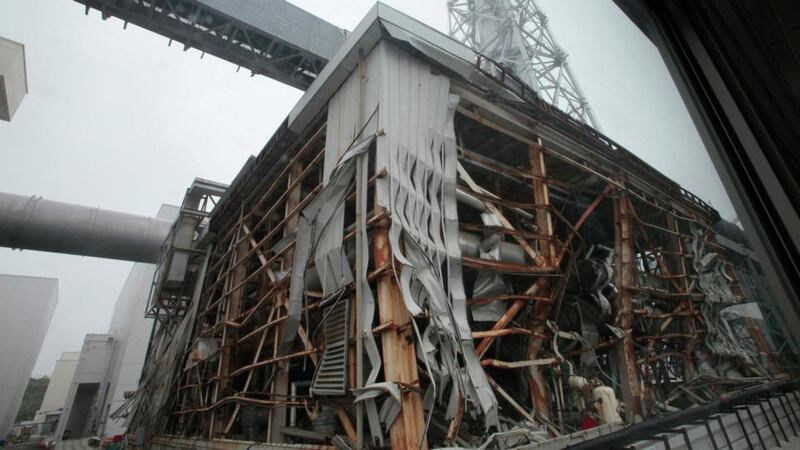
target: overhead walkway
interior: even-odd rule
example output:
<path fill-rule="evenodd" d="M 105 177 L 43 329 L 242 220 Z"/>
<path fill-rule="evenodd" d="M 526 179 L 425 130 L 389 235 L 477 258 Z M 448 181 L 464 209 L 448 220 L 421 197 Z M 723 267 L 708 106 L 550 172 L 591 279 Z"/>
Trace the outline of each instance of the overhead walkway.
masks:
<path fill-rule="evenodd" d="M 344 42 L 346 31 L 283 0 L 264 0 L 256 2 L 248 0 L 75 0 L 86 6 L 87 14 L 92 8 L 100 11 L 103 18 L 116 17 L 127 23 L 131 23 L 183 44 L 185 49 L 195 48 L 247 69 L 255 75 L 263 75 L 302 90 L 306 89 L 314 80 L 327 62 Z"/>

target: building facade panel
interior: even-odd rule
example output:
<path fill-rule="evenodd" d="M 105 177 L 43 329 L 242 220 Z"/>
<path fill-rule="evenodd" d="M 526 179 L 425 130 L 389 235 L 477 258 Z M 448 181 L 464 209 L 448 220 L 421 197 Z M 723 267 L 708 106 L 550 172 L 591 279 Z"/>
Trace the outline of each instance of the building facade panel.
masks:
<path fill-rule="evenodd" d="M 54 279 L 8 275 L 0 275 L 0 436 L 4 436 L 12 427 L 35 363 L 54 313 L 58 298 L 58 281 Z"/>

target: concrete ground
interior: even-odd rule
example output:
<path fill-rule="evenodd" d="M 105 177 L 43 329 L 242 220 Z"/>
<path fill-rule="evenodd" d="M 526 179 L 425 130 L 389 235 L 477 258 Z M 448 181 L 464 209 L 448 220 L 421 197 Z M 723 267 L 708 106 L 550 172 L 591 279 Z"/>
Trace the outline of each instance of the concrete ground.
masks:
<path fill-rule="evenodd" d="M 780 447 L 784 449 L 795 450 L 800 450 L 800 437 L 792 437 L 794 438 L 790 438 L 788 443 L 784 442 L 782 443 L 782 447 Z"/>
<path fill-rule="evenodd" d="M 89 446 L 87 442 L 87 438 L 79 438 L 81 439 L 62 440 L 57 442 L 56 446 L 56 450 L 96 450 Z"/>
<path fill-rule="evenodd" d="M 7 444 L 6 449 L 11 450 L 38 450 L 37 444 L 37 440 L 32 440 L 14 444 Z"/>

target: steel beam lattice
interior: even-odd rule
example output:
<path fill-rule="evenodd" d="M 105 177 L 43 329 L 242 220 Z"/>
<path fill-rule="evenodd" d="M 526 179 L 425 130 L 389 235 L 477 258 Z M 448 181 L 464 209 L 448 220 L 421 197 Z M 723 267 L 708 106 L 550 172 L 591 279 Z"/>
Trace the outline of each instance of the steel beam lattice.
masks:
<path fill-rule="evenodd" d="M 600 125 L 567 61 L 567 54 L 557 43 L 548 27 L 548 18 L 534 0 L 448 0 L 448 31 L 450 36 L 464 43 L 480 54 L 493 60 L 501 65 L 511 68 L 520 78 L 531 86 L 542 98 L 576 119 L 588 124 L 599 130 Z M 492 65 L 487 65 L 487 70 L 492 70 Z"/>
<path fill-rule="evenodd" d="M 139 26 L 184 44 L 184 50 L 195 48 L 248 69 L 255 75 L 263 75 L 302 90 L 308 87 L 344 40 L 346 32 L 319 18 L 283 0 L 268 0 L 260 2 L 250 2 L 239 0 L 75 0 L 86 6 L 86 13 L 91 9 L 99 9 L 103 18 L 114 17 Z"/>

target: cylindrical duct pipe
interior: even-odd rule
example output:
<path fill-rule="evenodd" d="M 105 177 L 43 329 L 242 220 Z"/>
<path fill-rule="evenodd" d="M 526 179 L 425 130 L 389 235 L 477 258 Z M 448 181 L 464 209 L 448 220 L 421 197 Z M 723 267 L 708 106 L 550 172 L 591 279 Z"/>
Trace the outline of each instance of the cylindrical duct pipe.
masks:
<path fill-rule="evenodd" d="M 173 225 L 172 221 L 47 200 L 35 196 L 29 197 L 0 192 L 0 246 L 13 248 L 71 254 L 148 263 L 156 263 L 162 246 Z"/>

